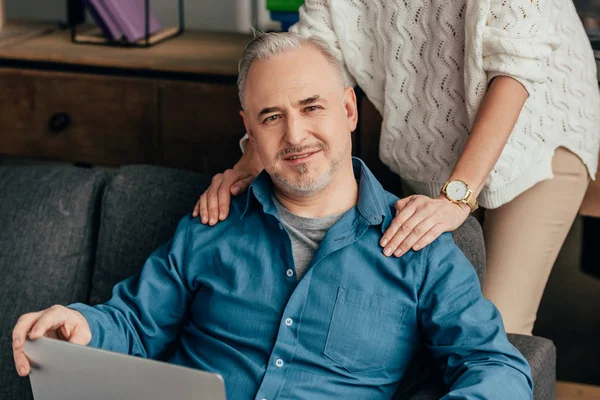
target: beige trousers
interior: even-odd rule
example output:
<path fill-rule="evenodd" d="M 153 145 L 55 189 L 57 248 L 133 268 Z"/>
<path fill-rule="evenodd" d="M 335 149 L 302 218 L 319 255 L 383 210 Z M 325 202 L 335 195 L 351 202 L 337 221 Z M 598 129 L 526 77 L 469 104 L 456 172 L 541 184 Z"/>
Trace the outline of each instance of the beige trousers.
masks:
<path fill-rule="evenodd" d="M 587 169 L 579 157 L 565 148 L 559 147 L 555 152 L 552 163 L 554 178 L 540 182 L 508 203 L 496 209 L 486 210 L 483 227 L 487 256 L 486 273 L 483 290 L 484 296 L 492 301 L 500 310 L 507 332 L 531 335 L 537 312 L 547 281 L 556 258 L 575 218 L 586 191 L 589 181 Z"/>

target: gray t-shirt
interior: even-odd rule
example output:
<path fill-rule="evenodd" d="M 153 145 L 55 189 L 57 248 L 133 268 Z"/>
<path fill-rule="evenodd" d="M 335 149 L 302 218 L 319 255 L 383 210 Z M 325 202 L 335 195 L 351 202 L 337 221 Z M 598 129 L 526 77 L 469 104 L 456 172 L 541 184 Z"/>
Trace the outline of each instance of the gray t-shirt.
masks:
<path fill-rule="evenodd" d="M 335 224 L 342 216 L 344 212 L 337 214 L 320 218 L 306 218 L 295 215 L 281 204 L 273 194 L 273 200 L 279 212 L 282 222 L 291 238 L 293 255 L 298 281 L 303 277 L 310 262 L 319 245 L 329 228 Z"/>

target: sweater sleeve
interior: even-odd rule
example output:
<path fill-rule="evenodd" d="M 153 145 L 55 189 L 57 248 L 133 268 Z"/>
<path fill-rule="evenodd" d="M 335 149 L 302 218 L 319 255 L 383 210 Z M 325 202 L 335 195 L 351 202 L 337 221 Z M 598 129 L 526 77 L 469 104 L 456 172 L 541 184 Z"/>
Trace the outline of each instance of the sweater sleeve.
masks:
<path fill-rule="evenodd" d="M 552 6 L 550 0 L 491 0 L 482 39 L 483 67 L 487 75 L 488 83 L 495 77 L 501 75 L 512 77 L 521 83 L 530 94 L 534 84 L 544 82 L 547 76 L 546 67 L 548 58 L 559 45 L 559 40 L 554 31 L 554 25 L 551 20 Z"/>
<path fill-rule="evenodd" d="M 289 31 L 299 34 L 305 37 L 316 36 L 326 41 L 337 57 L 342 63 L 345 83 L 349 86 L 355 86 L 356 82 L 347 69 L 337 36 L 333 28 L 331 13 L 332 7 L 329 0 L 306 0 L 299 10 L 299 22 L 292 26 Z"/>

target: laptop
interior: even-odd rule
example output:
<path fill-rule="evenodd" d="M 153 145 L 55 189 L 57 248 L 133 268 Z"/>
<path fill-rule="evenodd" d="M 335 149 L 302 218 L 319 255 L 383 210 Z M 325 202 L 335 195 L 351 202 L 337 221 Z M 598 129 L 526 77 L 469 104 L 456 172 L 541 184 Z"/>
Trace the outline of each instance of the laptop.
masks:
<path fill-rule="evenodd" d="M 220 375 L 161 362 L 74 344 L 63 341 L 43 337 L 34 341 L 28 340 L 25 345 L 25 353 L 31 363 L 30 381 L 35 400 L 106 400 L 110 399 L 147 400 L 226 400 L 224 381 Z"/>

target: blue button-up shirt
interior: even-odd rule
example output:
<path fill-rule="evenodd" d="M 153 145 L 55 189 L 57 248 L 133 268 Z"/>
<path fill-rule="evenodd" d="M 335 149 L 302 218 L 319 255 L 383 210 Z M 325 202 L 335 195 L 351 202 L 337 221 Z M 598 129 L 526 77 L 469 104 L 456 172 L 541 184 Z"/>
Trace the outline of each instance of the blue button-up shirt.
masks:
<path fill-rule="evenodd" d="M 492 303 L 483 298 L 474 269 L 454 243 L 450 234 L 444 234 L 420 252 L 410 251 L 400 258 L 384 256 L 378 243 L 382 233 L 392 220 L 396 198 L 384 190 L 362 162 L 354 158 L 354 171 L 359 183 L 359 201 L 327 233 L 315 254 L 303 279 L 297 281 L 290 238 L 282 224 L 271 196 L 273 189 L 269 176 L 263 172 L 252 184 L 246 194 L 233 199 L 229 218 L 213 227 L 203 225 L 189 215 L 182 219 L 173 238 L 150 256 L 140 274 L 115 285 L 111 301 L 94 307 L 78 304 L 70 306 L 85 315 L 92 332 L 91 346 L 149 358 L 162 357 L 168 349 L 169 362 L 222 374 L 228 399 L 391 399 L 420 344 L 424 344 L 443 367 L 450 392 L 446 398 L 527 399 L 533 395 L 529 366 L 520 353 L 508 342 L 499 313 Z"/>

